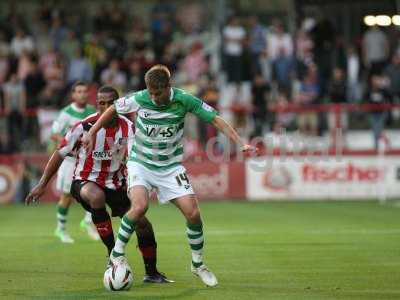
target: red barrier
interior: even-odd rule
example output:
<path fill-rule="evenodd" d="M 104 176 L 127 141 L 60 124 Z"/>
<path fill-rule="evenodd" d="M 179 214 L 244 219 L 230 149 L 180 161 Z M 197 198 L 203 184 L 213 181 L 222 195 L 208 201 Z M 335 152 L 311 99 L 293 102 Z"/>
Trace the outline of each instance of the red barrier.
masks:
<path fill-rule="evenodd" d="M 231 199 L 244 199 L 246 194 L 245 187 L 245 170 L 244 163 L 234 162 L 229 162 L 217 164 L 207 161 L 199 163 L 189 162 L 184 164 L 188 170 L 189 177 L 200 199 L 216 200 Z M 44 154 L 36 154 L 34 155 L 8 155 L 0 156 L 0 204 L 16 202 L 22 202 L 29 191 L 38 181 L 48 160 L 48 155 Z M 41 200 L 43 202 L 53 202 L 58 200 L 58 193 L 55 187 L 55 181 L 56 177 L 55 175 Z"/>
<path fill-rule="evenodd" d="M 191 182 L 200 199 L 206 199 L 221 200 L 229 198 L 230 199 L 243 199 L 246 193 L 245 188 L 245 172 L 244 163 L 236 162 L 230 162 L 218 164 L 210 162 L 202 162 L 200 163 L 185 163 L 185 167 L 187 168 Z"/>
<path fill-rule="evenodd" d="M 279 152 L 240 162 L 228 162 L 214 163 L 209 161 L 184 163 L 195 191 L 201 200 L 220 201 L 226 199 L 237 201 L 248 199 L 270 199 L 276 194 L 280 197 L 286 190 L 282 189 L 281 185 L 291 187 L 290 193 L 286 195 L 288 199 L 292 199 L 303 196 L 302 192 L 312 193 L 319 196 L 315 199 L 323 199 L 327 188 L 330 188 L 330 199 L 341 193 L 345 195 L 349 190 L 338 188 L 338 182 L 344 178 L 354 179 L 354 191 L 358 193 L 360 181 L 377 177 L 376 168 L 383 168 L 387 174 L 385 179 L 380 180 L 376 186 L 365 185 L 364 189 L 365 193 L 370 193 L 368 189 L 373 189 L 375 198 L 377 192 L 385 191 L 389 182 L 391 190 L 386 193 L 398 193 L 399 169 L 398 158 L 400 153 L 388 153 L 384 158 L 376 156 L 371 152 L 362 152 L 358 151 L 335 158 L 335 154 L 327 154 L 328 160 L 321 157 L 321 162 L 312 162 L 313 157 L 318 158 L 322 153 L 284 153 L 285 161 L 281 161 Z M 24 156 L 0 156 L 0 204 L 16 202 L 22 202 L 26 194 L 37 182 L 47 161 L 48 156 L 44 154 Z M 58 199 L 54 177 L 41 201 L 44 202 L 56 201 Z M 272 155 L 274 160 L 274 167 L 270 170 L 266 169 L 262 170 L 251 168 L 254 162 L 267 160 Z M 335 185 L 325 185 L 327 179 L 335 181 Z M 302 187 L 307 184 L 308 190 Z M 375 169 L 369 168 L 373 165 Z M 298 181 L 300 177 L 304 180 Z"/>

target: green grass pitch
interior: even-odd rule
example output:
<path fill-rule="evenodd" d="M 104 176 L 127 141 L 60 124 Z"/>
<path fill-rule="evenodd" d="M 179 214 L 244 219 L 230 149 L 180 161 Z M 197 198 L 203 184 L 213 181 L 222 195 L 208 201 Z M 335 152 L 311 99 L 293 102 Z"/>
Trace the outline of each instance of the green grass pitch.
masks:
<path fill-rule="evenodd" d="M 151 205 L 148 215 L 154 226 L 159 247 L 159 269 L 175 280 L 175 284 L 163 285 L 142 284 L 143 266 L 134 237 L 127 249 L 129 261 L 134 271 L 135 285 L 127 292 L 109 292 L 104 289 L 102 279 L 106 262 L 105 249 L 101 243 L 92 241 L 83 233 L 79 231 L 79 223 L 84 211 L 76 204 L 70 210 L 68 227 L 75 241 L 74 245 L 62 245 L 53 235 L 55 220 L 55 205 L 25 206 L 0 206 L 0 299 L 122 299 L 297 299 L 400 299 L 400 209 L 374 202 L 258 203 L 225 203 L 200 203 L 205 224 L 205 262 L 215 273 L 220 281 L 217 288 L 207 288 L 189 272 L 190 254 L 189 247 L 186 241 L 184 221 L 177 209 L 171 205 Z M 115 218 L 114 231 L 118 229 L 119 220 Z"/>

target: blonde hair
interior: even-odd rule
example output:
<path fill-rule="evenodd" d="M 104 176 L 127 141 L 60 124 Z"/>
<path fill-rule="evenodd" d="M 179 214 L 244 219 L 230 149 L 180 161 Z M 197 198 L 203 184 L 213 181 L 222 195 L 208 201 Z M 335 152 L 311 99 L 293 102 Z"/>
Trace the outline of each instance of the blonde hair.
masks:
<path fill-rule="evenodd" d="M 157 64 L 152 67 L 147 71 L 145 75 L 145 79 L 146 85 L 153 87 L 160 88 L 165 88 L 170 86 L 170 79 L 171 75 L 169 70 L 168 69 L 165 65 Z"/>

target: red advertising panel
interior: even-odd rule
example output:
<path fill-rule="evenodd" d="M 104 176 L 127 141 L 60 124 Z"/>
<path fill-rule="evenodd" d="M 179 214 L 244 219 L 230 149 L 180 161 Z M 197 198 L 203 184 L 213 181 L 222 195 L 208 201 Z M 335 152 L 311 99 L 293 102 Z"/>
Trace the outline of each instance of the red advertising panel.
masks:
<path fill-rule="evenodd" d="M 185 163 L 190 179 L 199 198 L 214 201 L 228 199 L 237 199 L 243 200 L 246 194 L 245 187 L 245 167 L 244 163 L 232 162 L 221 163 L 203 162 L 198 163 Z M 0 204 L 16 202 L 22 202 L 30 190 L 36 185 L 42 174 L 44 167 L 48 160 L 48 156 L 44 154 L 39 155 L 21 156 L 0 156 Z M 55 187 L 55 175 L 41 200 L 43 202 L 57 201 L 58 197 L 58 193 Z"/>
<path fill-rule="evenodd" d="M 245 187 L 245 170 L 244 163 L 235 162 L 223 163 L 202 162 L 200 163 L 186 163 L 185 166 L 187 169 L 193 186 L 200 199 L 218 200 L 229 199 L 244 199 L 246 194 Z"/>

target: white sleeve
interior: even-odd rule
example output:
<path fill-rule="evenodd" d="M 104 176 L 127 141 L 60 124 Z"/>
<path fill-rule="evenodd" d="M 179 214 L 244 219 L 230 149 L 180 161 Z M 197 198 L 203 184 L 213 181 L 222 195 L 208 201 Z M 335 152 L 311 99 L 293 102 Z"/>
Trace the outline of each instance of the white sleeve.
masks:
<path fill-rule="evenodd" d="M 68 131 L 58 147 L 58 151 L 63 158 L 73 151 L 75 146 L 80 139 L 83 133 L 83 127 L 81 123 L 79 123 Z"/>
<path fill-rule="evenodd" d="M 115 108 L 118 114 L 125 114 L 133 112 L 136 112 L 139 108 L 139 106 L 135 99 L 135 94 L 133 93 L 123 97 L 122 97 L 118 99 L 114 102 Z"/>
<path fill-rule="evenodd" d="M 128 155 L 132 148 L 134 140 L 135 133 L 134 130 L 134 123 L 132 122 L 130 122 L 129 126 L 128 137 L 128 141 L 127 145 Z"/>
<path fill-rule="evenodd" d="M 58 115 L 58 116 L 56 120 L 53 122 L 52 127 L 52 134 L 60 134 L 67 128 L 68 124 L 68 116 L 66 113 L 62 112 Z"/>

